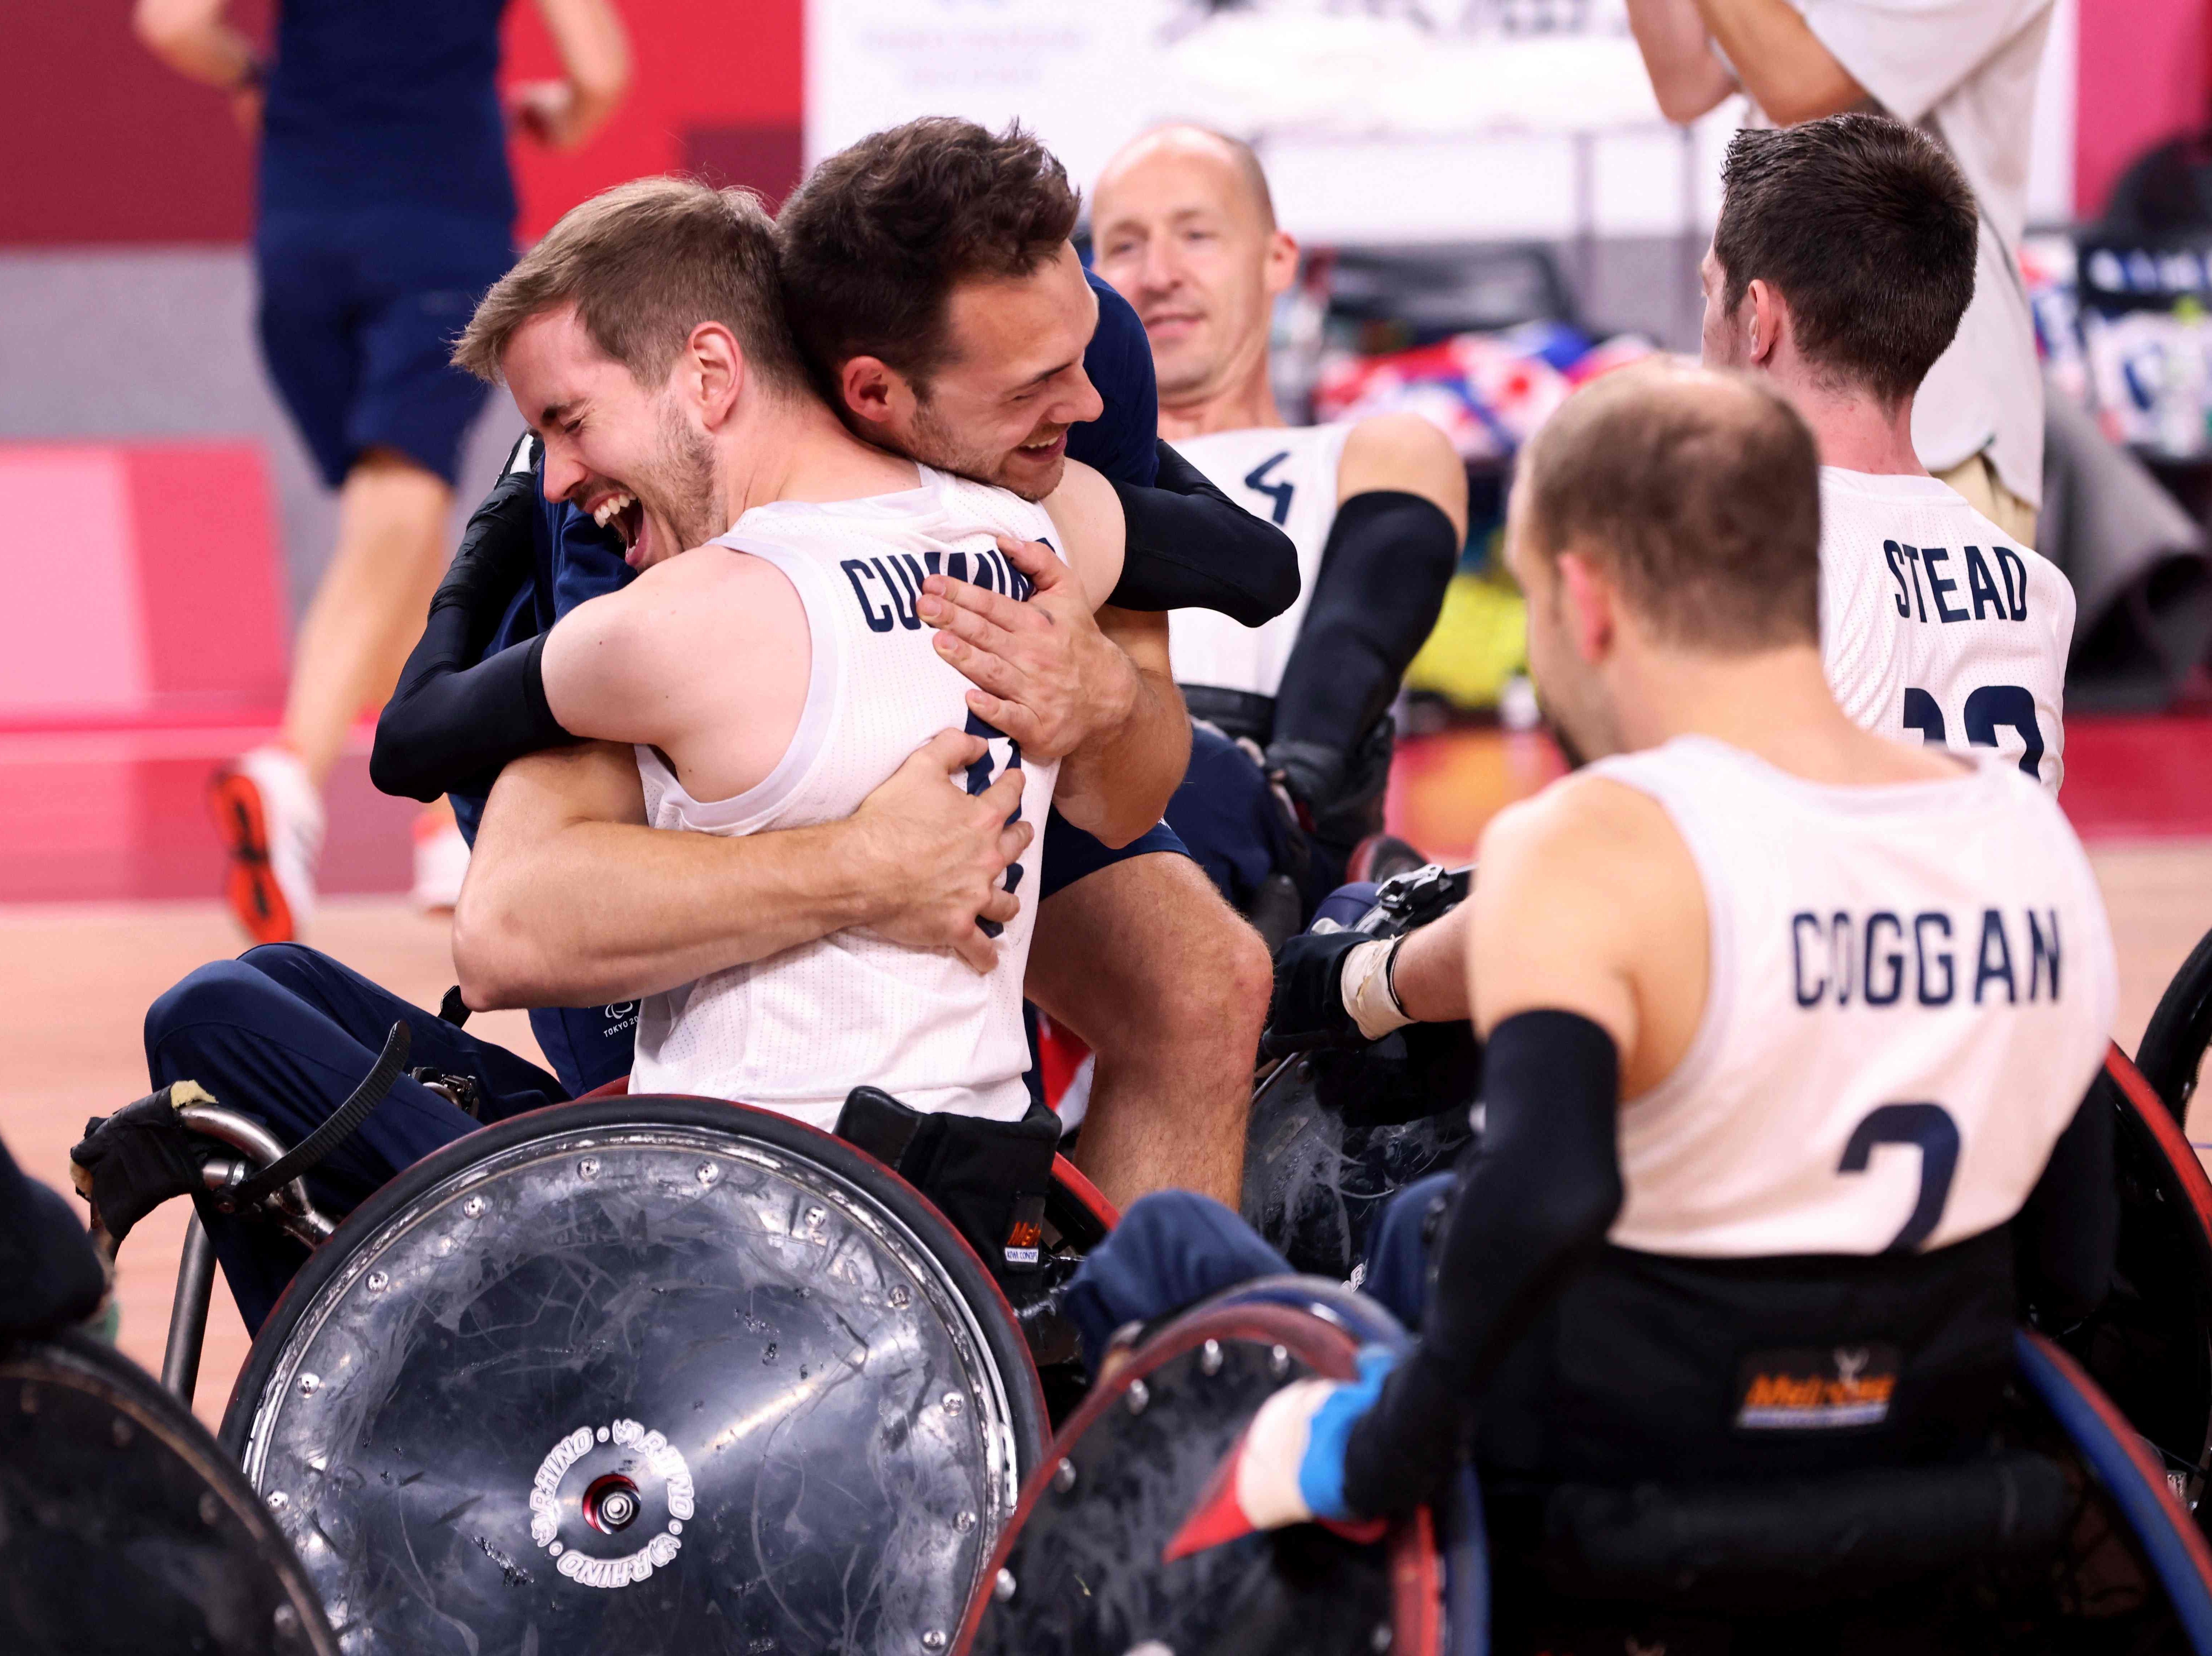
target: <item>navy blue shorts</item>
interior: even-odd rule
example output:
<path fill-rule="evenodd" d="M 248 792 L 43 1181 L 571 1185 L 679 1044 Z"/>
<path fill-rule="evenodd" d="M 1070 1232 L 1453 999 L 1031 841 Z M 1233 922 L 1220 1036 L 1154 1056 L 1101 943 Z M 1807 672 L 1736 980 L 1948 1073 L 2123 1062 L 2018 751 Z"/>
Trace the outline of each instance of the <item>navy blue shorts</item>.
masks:
<path fill-rule="evenodd" d="M 1110 849 L 1093 836 L 1069 824 L 1055 809 L 1048 813 L 1043 843 L 1038 899 L 1040 903 L 1098 870 L 1139 855 L 1164 852 L 1189 855 L 1189 851 L 1176 831 L 1164 820 L 1120 849 Z"/>
<path fill-rule="evenodd" d="M 374 447 L 395 450 L 453 484 L 463 437 L 488 395 L 488 387 L 449 363 L 449 351 L 482 295 L 513 263 L 514 249 L 507 225 L 403 209 L 362 212 L 264 216 L 254 249 L 260 289 L 258 330 L 269 374 L 327 484 L 338 487 L 362 454 Z"/>
<path fill-rule="evenodd" d="M 1241 912 L 1249 912 L 1261 884 L 1287 861 L 1287 825 L 1260 764 L 1241 746 L 1208 725 L 1194 725 L 1191 758 L 1186 776 L 1168 805 L 1167 819 L 1228 902 Z"/>

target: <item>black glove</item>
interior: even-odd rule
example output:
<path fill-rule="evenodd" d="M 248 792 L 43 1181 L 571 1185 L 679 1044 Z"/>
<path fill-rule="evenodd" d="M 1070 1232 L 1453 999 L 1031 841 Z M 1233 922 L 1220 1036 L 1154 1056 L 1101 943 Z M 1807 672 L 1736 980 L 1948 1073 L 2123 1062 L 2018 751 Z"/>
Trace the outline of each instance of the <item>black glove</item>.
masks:
<path fill-rule="evenodd" d="M 508 466 L 467 522 L 462 541 L 431 601 L 430 612 L 459 607 L 467 615 L 469 661 L 477 660 L 487 647 L 514 594 L 535 574 L 533 527 L 539 486 L 531 463 L 532 438 L 526 435 L 510 459 Z"/>
<path fill-rule="evenodd" d="M 194 1082 L 179 1082 L 130 1105 L 110 1117 L 88 1119 L 85 1137 L 70 1150 L 74 1182 L 88 1200 L 100 1227 L 118 1245 L 139 1220 L 164 1201 L 201 1189 L 201 1165 L 193 1150 L 193 1139 L 179 1122 L 173 1099 L 179 1089 L 187 1089 L 185 1102 L 211 1101 Z"/>
<path fill-rule="evenodd" d="M 1375 940 L 1367 934 L 1348 929 L 1322 933 L 1304 932 L 1286 941 L 1274 957 L 1273 991 L 1260 1049 L 1263 1057 L 1279 1058 L 1293 1051 L 1317 1047 L 1353 1049 L 1370 1044 L 1344 1005 L 1340 980 L 1345 959 L 1353 948 Z"/>

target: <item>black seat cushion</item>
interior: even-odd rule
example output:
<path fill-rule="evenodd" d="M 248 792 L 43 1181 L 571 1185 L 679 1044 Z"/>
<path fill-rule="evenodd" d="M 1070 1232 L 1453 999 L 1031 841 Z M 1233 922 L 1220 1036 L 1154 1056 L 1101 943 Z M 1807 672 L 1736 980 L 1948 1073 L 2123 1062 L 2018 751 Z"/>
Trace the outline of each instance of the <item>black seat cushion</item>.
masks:
<path fill-rule="evenodd" d="M 1814 1479 L 1683 1489 L 1567 1484 L 1553 1488 L 1542 1504 L 1543 1571 L 1551 1591 L 1565 1597 L 1736 1611 L 1795 1609 L 1846 1600 L 1957 1569 L 1971 1562 L 2027 1558 L 2056 1553 L 2071 1507 L 2067 1476 L 2058 1463 L 2040 1454 L 2014 1450 L 1956 1464 L 1874 1470 Z"/>

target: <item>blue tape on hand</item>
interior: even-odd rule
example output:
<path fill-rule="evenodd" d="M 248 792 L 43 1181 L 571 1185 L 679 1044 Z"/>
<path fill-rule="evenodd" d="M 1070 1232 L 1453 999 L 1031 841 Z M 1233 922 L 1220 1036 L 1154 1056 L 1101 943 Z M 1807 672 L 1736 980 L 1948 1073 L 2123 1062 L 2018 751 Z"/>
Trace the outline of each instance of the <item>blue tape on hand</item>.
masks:
<path fill-rule="evenodd" d="M 1345 1464 L 1350 1435 L 1356 1424 L 1377 1403 L 1383 1383 L 1398 1361 L 1398 1354 L 1378 1344 L 1362 1348 L 1357 1358 L 1358 1379 L 1335 1385 L 1316 1410 L 1310 1424 L 1307 1445 L 1297 1471 L 1300 1495 L 1316 1519 L 1342 1521 L 1353 1518 L 1344 1496 Z"/>

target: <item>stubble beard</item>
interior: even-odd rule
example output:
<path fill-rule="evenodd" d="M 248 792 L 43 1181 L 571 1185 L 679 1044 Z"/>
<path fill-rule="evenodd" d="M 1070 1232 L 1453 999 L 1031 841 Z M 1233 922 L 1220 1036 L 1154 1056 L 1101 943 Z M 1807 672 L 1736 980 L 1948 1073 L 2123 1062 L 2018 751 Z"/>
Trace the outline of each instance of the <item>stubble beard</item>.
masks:
<path fill-rule="evenodd" d="M 1006 474 L 1007 454 L 963 445 L 950 425 L 939 418 L 927 399 L 917 399 L 909 457 L 923 465 L 1009 490 L 1030 502 L 1040 500 L 1050 489 L 1039 492 L 1031 486 L 1012 479 Z"/>
<path fill-rule="evenodd" d="M 726 531 L 717 460 L 709 440 L 686 423 L 675 408 L 665 405 L 660 418 L 651 488 L 661 498 L 653 503 L 678 539 L 678 551 L 693 549 Z"/>

